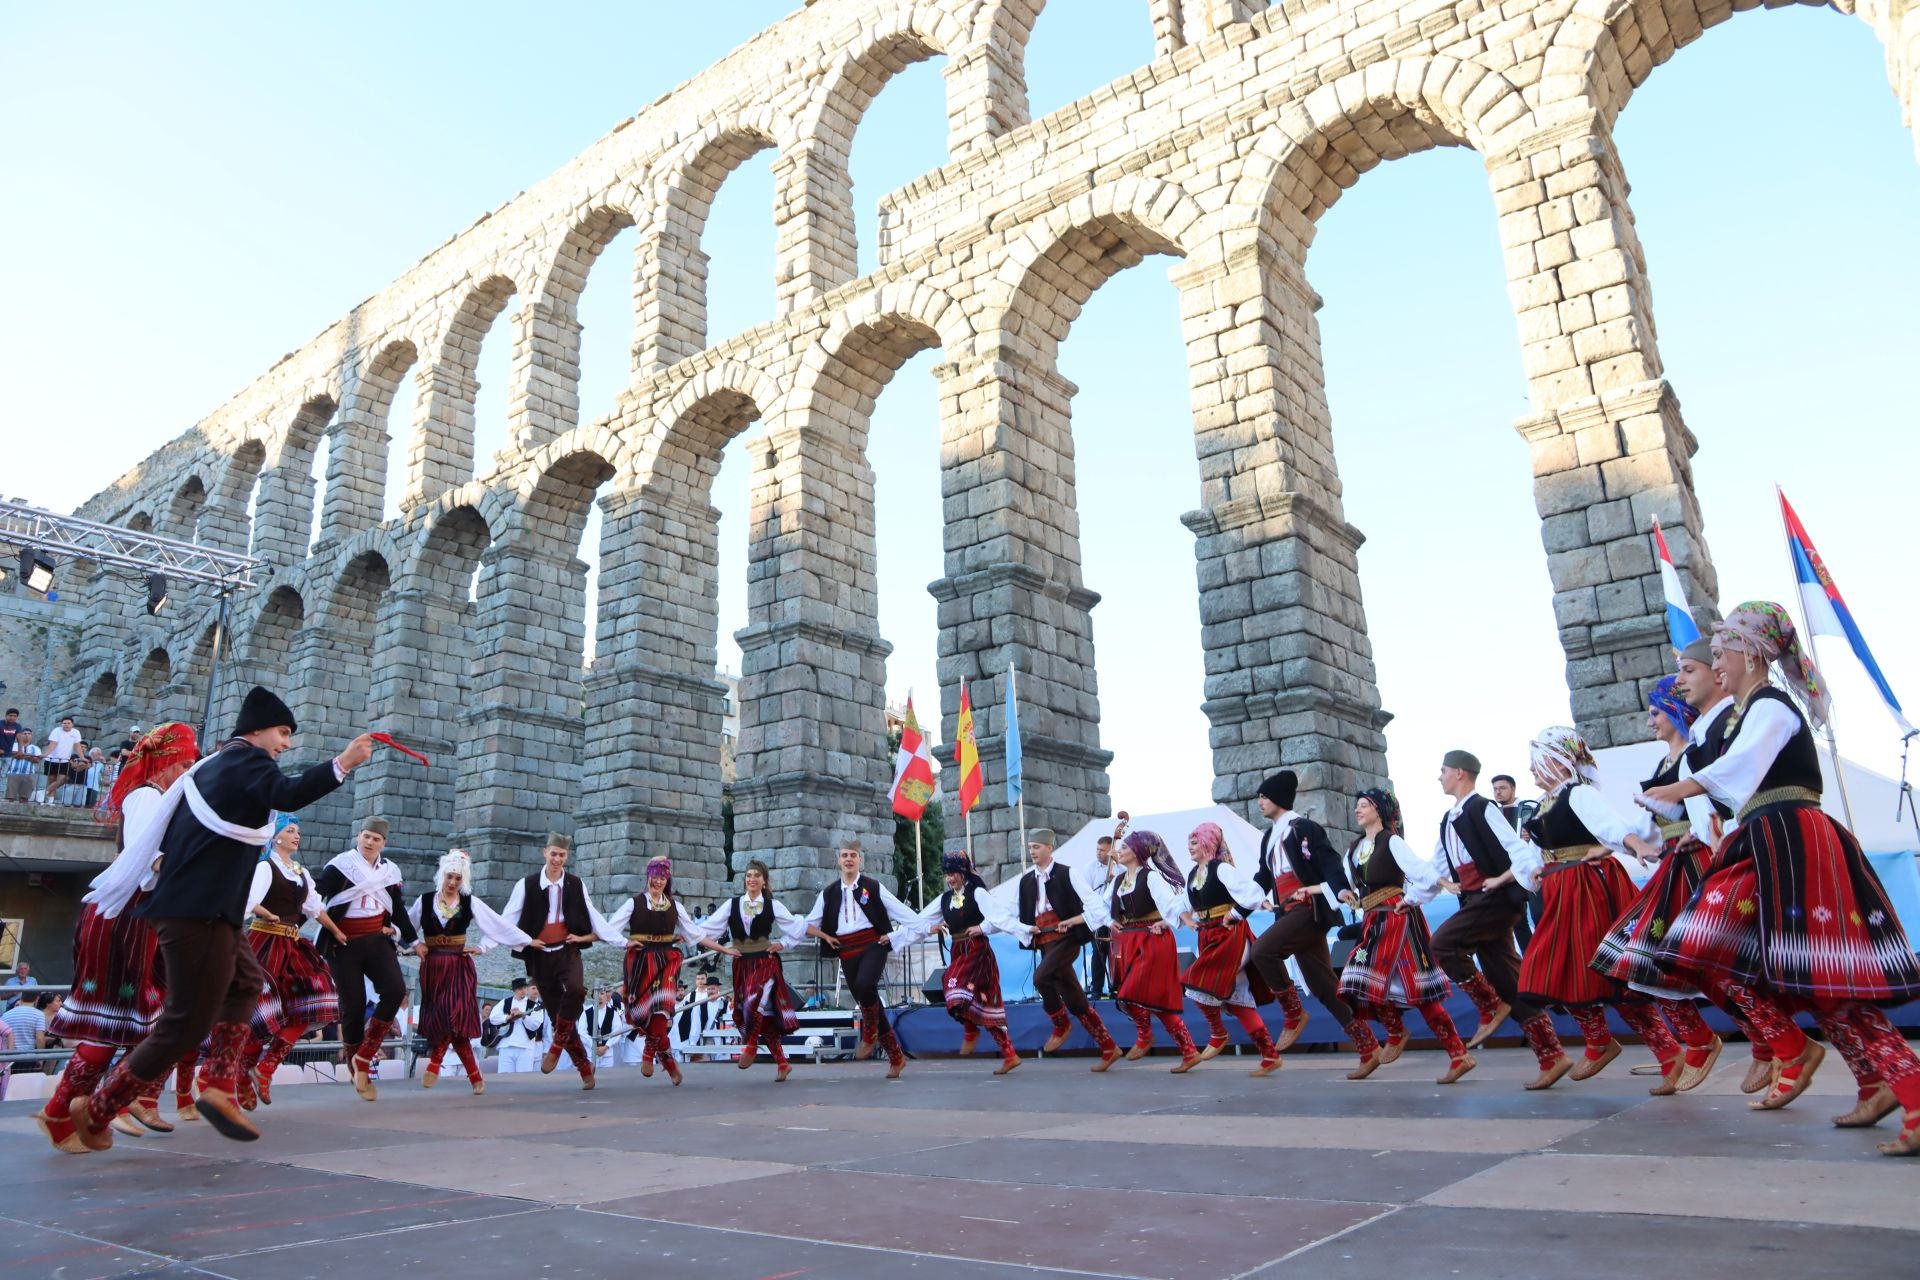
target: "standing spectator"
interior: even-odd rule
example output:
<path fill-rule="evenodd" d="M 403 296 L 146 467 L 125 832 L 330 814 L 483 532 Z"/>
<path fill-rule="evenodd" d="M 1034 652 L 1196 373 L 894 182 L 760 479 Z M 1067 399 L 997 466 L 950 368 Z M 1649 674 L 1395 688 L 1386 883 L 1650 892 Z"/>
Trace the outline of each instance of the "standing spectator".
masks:
<path fill-rule="evenodd" d="M 17 733 L 12 754 L 6 758 L 7 800 L 22 803 L 35 803 L 42 778 L 41 767 L 42 750 L 34 744 L 32 732 L 23 726 Z"/>
<path fill-rule="evenodd" d="M 19 710 L 15 708 L 7 708 L 4 715 L 4 720 L 0 720 L 0 759 L 10 755 L 15 737 L 22 726 L 18 723 Z"/>
<path fill-rule="evenodd" d="M 32 973 L 30 962 L 23 958 L 17 960 L 14 974 L 0 985 L 0 990 L 8 993 L 5 1003 L 5 1009 L 11 1009 L 21 998 L 21 992 L 37 988 L 39 983 Z"/>
<path fill-rule="evenodd" d="M 129 728 L 128 735 L 118 746 L 118 751 L 123 755 L 132 751 L 141 737 L 142 731 L 140 726 L 134 725 Z"/>
<path fill-rule="evenodd" d="M 44 758 L 50 776 L 55 772 L 53 766 L 66 764 L 71 760 L 75 748 L 84 740 L 71 716 L 62 718 L 58 727 L 48 736 Z"/>
<path fill-rule="evenodd" d="M 42 993 L 34 1000 L 22 999 L 0 1018 L 12 1031 L 16 1049 L 23 1052 L 30 1049 L 44 1049 L 46 1045 L 47 1014 L 55 999 L 52 993 Z"/>

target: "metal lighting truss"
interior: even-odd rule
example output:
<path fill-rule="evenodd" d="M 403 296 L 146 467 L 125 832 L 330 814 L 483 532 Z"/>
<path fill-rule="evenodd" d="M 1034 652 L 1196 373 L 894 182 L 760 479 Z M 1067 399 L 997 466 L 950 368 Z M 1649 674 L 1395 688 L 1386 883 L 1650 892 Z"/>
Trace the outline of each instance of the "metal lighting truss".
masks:
<path fill-rule="evenodd" d="M 254 572 L 270 568 L 267 562 L 256 557 L 220 551 L 192 543 L 48 512 L 13 501 L 0 500 L 0 543 L 87 560 L 97 564 L 163 575 L 170 582 L 192 581 L 208 584 L 227 591 L 244 590 L 254 586 Z"/>

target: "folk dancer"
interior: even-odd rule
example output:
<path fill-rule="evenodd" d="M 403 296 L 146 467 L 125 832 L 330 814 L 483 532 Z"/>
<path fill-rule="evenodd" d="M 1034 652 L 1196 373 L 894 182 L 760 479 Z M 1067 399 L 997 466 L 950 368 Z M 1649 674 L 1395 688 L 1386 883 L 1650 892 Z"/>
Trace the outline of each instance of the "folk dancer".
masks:
<path fill-rule="evenodd" d="M 1525 830 L 1544 860 L 1541 886 L 1544 908 L 1522 962 L 1517 986 L 1523 1000 L 1567 1010 L 1581 1028 L 1586 1048 L 1570 1074 L 1577 1081 L 1593 1077 L 1621 1054 L 1622 1046 L 1609 1029 L 1606 1014 L 1611 1007 L 1654 1053 L 1663 1073 L 1659 1092 L 1673 1092 L 1681 1065 L 1681 1050 L 1670 1028 L 1648 998 L 1594 971 L 1588 963 L 1614 922 L 1637 894 L 1615 852 L 1628 852 L 1644 858 L 1658 854 L 1644 834 L 1615 811 L 1596 787 L 1598 765 L 1581 735 L 1569 726 L 1550 726 L 1530 744 L 1531 772 L 1545 799 Z"/>
<path fill-rule="evenodd" d="M 1031 938 L 1032 929 L 1018 921 L 988 889 L 964 851 L 945 854 L 942 865 L 946 890 L 915 917 L 916 940 L 934 932 L 945 932 L 952 943 L 943 983 L 946 1013 L 962 1026 L 961 1056 L 971 1055 L 983 1028 L 1000 1051 L 1002 1061 L 992 1074 L 1004 1076 L 1022 1064 L 1009 1035 L 997 961 L 987 935 L 1004 932 L 1024 942 Z"/>
<path fill-rule="evenodd" d="M 1333 899 L 1350 888 L 1341 859 L 1321 825 L 1293 809 L 1299 780 L 1293 770 L 1282 770 L 1263 781 L 1255 802 L 1272 824 L 1263 835 L 1261 854 L 1253 879 L 1266 896 L 1261 906 L 1274 911 L 1273 922 L 1253 945 L 1253 966 L 1283 1008 L 1284 1022 L 1274 1050 L 1281 1053 L 1295 1042 L 1307 1023 L 1306 1010 L 1285 963 L 1292 956 L 1315 999 L 1333 1015 L 1355 1047 L 1360 1063 L 1350 1079 L 1364 1079 L 1383 1061 L 1381 1048 L 1369 1027 L 1339 995 L 1339 978 L 1332 965 L 1326 934 L 1342 921 Z"/>
<path fill-rule="evenodd" d="M 341 908 L 338 924 L 347 941 L 342 943 L 322 934 L 318 947 L 327 960 L 338 992 L 341 1038 L 348 1051 L 354 1089 L 367 1102 L 378 1099 L 373 1078 L 386 1038 L 408 993 L 397 946 L 414 947 L 419 941 L 402 893 L 402 874 L 397 865 L 382 856 L 390 828 L 386 820 L 370 816 L 361 823 L 352 848 L 332 858 L 317 878 L 317 890 L 329 909 Z M 371 1020 L 366 1015 L 366 985 L 371 980 L 377 998 Z"/>
<path fill-rule="evenodd" d="M 257 686 L 246 695 L 231 740 L 169 788 L 155 822 L 146 827 L 133 859 L 132 882 L 136 887 L 156 853 L 162 855 L 158 879 L 150 897 L 138 909 L 154 928 L 166 984 L 164 1005 L 149 1035 L 125 1056 L 97 1089 L 72 1101 L 70 1115 L 84 1144 L 98 1151 L 109 1148 L 112 1140 L 107 1124 L 122 1106 L 156 1084 L 185 1053 L 207 1040 L 207 1085 L 194 1105 L 223 1137 L 252 1141 L 260 1134 L 237 1103 L 236 1081 L 264 978 L 251 948 L 241 937 L 245 900 L 260 848 L 271 837 L 271 813 L 297 810 L 333 792 L 372 751 L 371 737 L 357 736 L 339 754 L 293 777 L 282 772 L 274 761 L 292 745 L 297 721 L 279 698 Z"/>
<path fill-rule="evenodd" d="M 1055 859 L 1055 832 L 1041 827 L 1028 834 L 1028 854 L 1033 866 L 1021 875 L 1017 889 L 1018 921 L 1032 930 L 1029 941 L 1023 945 L 1040 953 L 1032 981 L 1052 1025 L 1042 1052 L 1059 1050 L 1071 1033 L 1070 1015 L 1079 1020 L 1101 1053 L 1091 1070 L 1104 1073 L 1122 1053 L 1088 999 L 1074 969 L 1081 949 L 1091 939 L 1094 931 L 1109 924 L 1105 901 L 1087 885 L 1084 875 Z"/>
<path fill-rule="evenodd" d="M 1712 812 L 1701 796 L 1693 799 L 1708 824 L 1704 840 L 1694 833 L 1695 818 L 1681 805 L 1652 806 L 1644 797 L 1647 788 L 1671 784 L 1687 774 L 1690 753 L 1697 752 L 1691 736 L 1700 716 L 1678 674 L 1660 678 L 1649 695 L 1648 727 L 1668 751 L 1660 767 L 1642 785 L 1637 801 L 1648 813 L 1640 835 L 1657 846 L 1658 862 L 1651 877 L 1602 940 L 1589 964 L 1596 972 L 1651 997 L 1682 1043 L 1682 1060 L 1679 1072 L 1667 1075 L 1652 1092 L 1657 1096 L 1690 1090 L 1708 1078 L 1720 1055 L 1723 1043 L 1703 1021 L 1689 994 L 1660 987 L 1660 976 L 1648 959 L 1650 940 L 1663 936 L 1669 922 L 1691 896 L 1712 856 Z"/>
<path fill-rule="evenodd" d="M 1175 1074 L 1186 1074 L 1203 1060 L 1183 1018 L 1185 999 L 1173 926 L 1188 911 L 1184 882 L 1170 851 L 1157 832 L 1143 831 L 1128 833 L 1115 845 L 1115 861 L 1120 873 L 1112 887 L 1108 905 L 1112 926 L 1112 970 L 1116 1002 L 1135 1024 L 1137 1038 L 1124 1056 L 1136 1061 L 1151 1051 L 1153 1040 L 1152 1018 L 1157 1017 L 1180 1051 L 1182 1060 L 1170 1070 Z"/>
<path fill-rule="evenodd" d="M 784 1048 L 784 1037 L 798 1030 L 798 1001 L 785 978 L 780 953 L 807 938 L 807 925 L 770 894 L 770 873 L 765 863 L 752 858 L 743 874 L 743 893 L 720 904 L 698 927 L 713 949 L 732 956 L 733 1004 L 735 1026 L 741 1038 L 739 1064 L 743 1070 L 752 1065 L 758 1048 L 765 1048 L 775 1062 L 775 1083 L 786 1080 L 792 1069 Z M 673 1062 L 670 1050 L 663 1049 L 663 1062 Z M 670 1065 L 669 1070 L 678 1084 L 678 1068 Z M 664 1028 L 661 1043 L 666 1045 Z"/>
<path fill-rule="evenodd" d="M 436 1086 L 447 1050 L 451 1047 L 466 1072 L 473 1094 L 483 1094 L 486 1086 L 471 1042 L 480 1035 L 477 971 L 472 958 L 498 945 L 525 947 L 533 940 L 471 893 L 471 855 L 455 848 L 440 859 L 433 893 L 418 895 L 408 909 L 407 918 L 417 932 L 413 952 L 419 958 L 420 1008 L 418 1030 L 429 1046 L 429 1058 L 421 1079 L 423 1089 Z"/>
<path fill-rule="evenodd" d="M 488 1015 L 489 1024 L 502 1031 L 496 1045 L 498 1073 L 503 1074 L 530 1073 L 535 1070 L 537 1056 L 533 1050 L 547 1038 L 547 1016 L 528 979 L 522 975 L 512 979 L 510 998 L 501 1000 Z"/>
<path fill-rule="evenodd" d="M 1455 802 L 1440 821 L 1434 861 L 1441 873 L 1439 888 L 1459 895 L 1459 908 L 1432 933 L 1433 953 L 1443 972 L 1473 1000 L 1481 1016 L 1477 1030 L 1465 1043 L 1470 1051 L 1492 1036 L 1510 1015 L 1516 1020 L 1536 1056 L 1541 1073 L 1525 1087 L 1534 1090 L 1549 1088 L 1572 1069 L 1547 1013 L 1521 999 L 1517 987 L 1520 962 L 1513 943 L 1516 919 L 1527 910 L 1529 889 L 1539 880 L 1540 852 L 1522 839 L 1489 800 L 1475 791 L 1481 763 L 1472 753 L 1456 749 L 1445 753 L 1439 775 L 1440 788 Z"/>
<path fill-rule="evenodd" d="M 805 932 L 838 954 L 843 978 L 861 1013 L 861 1033 L 854 1057 L 864 1060 L 874 1053 L 876 1045 L 888 1055 L 890 1080 L 899 1078 L 907 1062 L 882 1006 L 878 988 L 889 956 L 909 940 L 915 912 L 873 878 L 862 873 L 863 851 L 857 837 L 843 841 L 838 851 L 839 876 L 821 891 L 804 923 Z"/>
<path fill-rule="evenodd" d="M 646 863 L 643 891 L 629 898 L 607 919 L 611 931 L 601 939 L 624 947 L 625 1024 L 645 1039 L 642 1063 L 643 1075 L 651 1076 L 653 1058 L 658 1057 L 675 1086 L 682 1082 L 668 1038 L 683 958 L 680 940 L 702 948 L 709 943 L 673 891 L 671 861 L 657 856 Z"/>
<path fill-rule="evenodd" d="M 1822 777 L 1813 730 L 1827 719 L 1830 697 L 1780 606 L 1755 600 L 1734 609 L 1713 633 L 1713 655 L 1723 685 L 1738 702 L 1723 756 L 1686 780 L 1649 790 L 1649 799 L 1666 804 L 1704 793 L 1735 809 L 1735 822 L 1706 877 L 1666 934 L 1655 959 L 1663 973 L 1737 1005 L 1773 1048 L 1778 1069 L 1770 1091 L 1751 1105 L 1759 1109 L 1783 1108 L 1804 1092 L 1824 1052 L 1792 1022 L 1791 1011 L 1806 1008 L 1834 1043 L 1858 1041 L 1846 1054 L 1860 1087 L 1883 1084 L 1904 1110 L 1904 1126 L 1880 1152 L 1897 1156 L 1920 1155 L 1920 1059 L 1881 1010 L 1920 997 L 1920 965 L 1881 885 L 1850 832 L 1820 808 Z M 1768 682 L 1770 664 L 1804 705 Z"/>
<path fill-rule="evenodd" d="M 292 813 L 275 816 L 276 831 L 254 872 L 247 900 L 249 942 L 267 980 L 254 1023 L 247 1073 L 240 1079 L 243 1107 L 247 1099 L 248 1074 L 257 1100 L 270 1106 L 272 1078 L 289 1051 L 310 1026 L 332 1022 L 340 1016 L 336 988 L 328 963 L 300 931 L 308 919 L 317 920 L 338 946 L 347 943 L 347 935 L 328 913 L 311 875 L 296 861 L 301 839 L 300 825 Z"/>
<path fill-rule="evenodd" d="M 1179 976 L 1188 996 L 1199 1005 L 1211 1032 L 1202 1060 L 1223 1051 L 1229 1039 L 1220 1008 L 1230 1008 L 1260 1053 L 1260 1063 L 1250 1074 L 1259 1078 L 1279 1071 L 1283 1060 L 1257 1006 L 1273 1002 L 1274 995 L 1250 957 L 1255 938 L 1245 919 L 1262 904 L 1260 887 L 1234 865 L 1218 825 L 1204 822 L 1191 833 L 1187 846 L 1194 865 L 1185 882 L 1188 910 L 1180 919 L 1197 933 L 1197 957 Z"/>
<path fill-rule="evenodd" d="M 598 938 L 615 937 L 616 931 L 594 906 L 581 878 L 566 870 L 573 840 L 562 833 L 549 833 L 543 853 L 543 868 L 517 881 L 501 914 L 533 939 L 512 954 L 523 961 L 542 999 L 549 1037 L 540 1065 L 543 1075 L 552 1073 L 564 1051 L 581 1077 L 583 1091 L 595 1088 L 595 1071 L 590 1051 L 579 1043 L 578 1020 L 586 998 L 581 952 Z"/>
<path fill-rule="evenodd" d="M 198 754 L 194 731 L 182 723 L 161 724 L 142 737 L 129 755 L 101 812 L 117 821 L 116 837 L 121 851 L 113 866 L 96 877 L 86 896 L 75 933 L 73 982 L 68 996 L 49 1022 L 48 1031 L 75 1046 L 58 1083 L 35 1120 L 57 1150 L 78 1154 L 90 1149 L 78 1136 L 70 1115 L 72 1099 L 90 1093 L 106 1073 L 116 1049 L 135 1046 L 149 1033 L 162 1007 L 164 977 L 155 966 L 157 941 L 148 921 L 136 911 L 157 882 L 157 870 L 141 836 L 160 811 L 163 796 L 196 761 Z M 161 1116 L 157 1106 L 162 1080 L 156 1079 L 126 1104 L 127 1113 L 149 1130 L 166 1133 L 174 1127 Z M 128 866 L 120 865 L 129 847 L 135 849 Z"/>
<path fill-rule="evenodd" d="M 1411 1039 L 1399 1010 L 1404 1007 L 1416 1008 L 1449 1057 L 1449 1067 L 1435 1083 L 1452 1085 L 1476 1066 L 1443 1003 L 1452 985 L 1434 958 L 1422 905 L 1437 896 L 1438 878 L 1431 863 L 1417 855 L 1402 837 L 1398 799 L 1382 788 L 1368 788 L 1357 795 L 1353 814 L 1361 833 L 1346 853 L 1349 887 L 1342 898 L 1363 913 L 1360 934 L 1340 977 L 1340 994 L 1360 1016 L 1378 1020 L 1389 1035 L 1381 1051 L 1382 1065 L 1397 1060 Z"/>

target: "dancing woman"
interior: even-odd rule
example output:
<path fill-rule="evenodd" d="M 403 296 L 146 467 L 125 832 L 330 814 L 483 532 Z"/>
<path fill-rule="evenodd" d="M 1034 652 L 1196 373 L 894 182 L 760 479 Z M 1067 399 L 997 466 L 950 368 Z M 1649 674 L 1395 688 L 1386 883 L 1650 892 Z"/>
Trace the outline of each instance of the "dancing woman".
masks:
<path fill-rule="evenodd" d="M 522 948 L 531 944 L 531 938 L 471 893 L 471 862 L 466 850 L 450 850 L 438 863 L 434 893 L 417 896 L 407 913 L 418 934 L 413 950 L 419 960 L 420 1009 L 417 1030 L 429 1045 L 429 1059 L 422 1077 L 422 1088 L 435 1087 L 449 1046 L 453 1048 L 475 1095 L 484 1093 L 485 1084 L 471 1042 L 481 1035 L 477 974 L 472 958 L 498 945 Z"/>
<path fill-rule="evenodd" d="M 1171 925 L 1187 912 L 1185 886 L 1169 849 L 1155 832 L 1141 831 L 1128 834 L 1114 846 L 1114 857 L 1123 871 L 1111 889 L 1111 969 L 1116 1003 L 1134 1022 L 1137 1038 L 1124 1057 L 1135 1061 L 1151 1051 L 1153 1036 L 1151 1019 L 1156 1016 L 1181 1051 L 1181 1061 L 1171 1069 L 1176 1075 L 1190 1071 L 1203 1060 L 1183 1019 L 1184 997 L 1177 948 Z"/>
<path fill-rule="evenodd" d="M 1878 879 L 1851 833 L 1820 807 L 1822 777 L 1813 728 L 1826 722 L 1830 697 L 1783 609 L 1771 602 L 1753 601 L 1734 609 L 1713 633 L 1714 668 L 1737 703 L 1723 755 L 1688 779 L 1648 790 L 1650 801 L 1673 804 L 1703 793 L 1735 810 L 1735 825 L 1721 845 L 1712 867 L 1664 937 L 1654 961 L 1666 976 L 1736 1005 L 1773 1049 L 1778 1069 L 1771 1089 L 1752 1105 L 1758 1109 L 1783 1108 L 1805 1091 L 1825 1052 L 1793 1023 L 1792 1011 L 1808 1008 L 1830 1040 L 1851 1045 L 1846 1055 L 1860 1085 L 1883 1083 L 1904 1110 L 1904 1124 L 1894 1140 L 1879 1145 L 1883 1155 L 1920 1155 L 1920 1059 L 1881 1010 L 1920 997 L 1920 965 Z M 1768 681 L 1770 664 L 1801 702 Z"/>
<path fill-rule="evenodd" d="M 1025 942 L 1033 932 L 991 894 L 964 851 L 946 854 L 942 864 L 946 890 L 917 916 L 914 940 L 936 931 L 947 932 L 952 944 L 943 982 L 946 1011 L 963 1027 L 960 1055 L 972 1054 L 981 1030 L 985 1029 L 1001 1053 L 1001 1064 L 993 1074 L 1006 1075 L 1022 1063 L 1010 1040 L 997 960 L 986 935 L 1003 932 Z"/>
<path fill-rule="evenodd" d="M 47 1031 L 77 1046 L 37 1122 L 57 1150 L 78 1154 L 90 1150 L 76 1134 L 69 1114 L 72 1098 L 90 1093 L 105 1074 L 116 1049 L 138 1044 L 150 1031 L 163 1003 L 163 977 L 156 964 L 157 941 L 147 921 L 133 910 L 150 894 L 157 873 L 154 864 L 143 867 L 118 860 L 90 886 L 75 933 L 73 986 L 50 1022 Z M 194 731 L 185 724 L 167 723 L 148 731 L 129 755 L 101 812 L 118 819 L 117 836 L 122 853 L 161 810 L 161 796 L 195 763 L 198 753 Z M 162 1081 L 151 1081 L 126 1108 L 128 1113 L 153 1132 L 168 1132 L 174 1127 L 162 1118 L 156 1105 Z"/>
<path fill-rule="evenodd" d="M 642 1074 L 650 1077 L 656 1056 L 666 1067 L 675 1085 L 681 1081 L 667 1037 L 676 1005 L 678 979 L 684 957 L 678 943 L 682 939 L 697 947 L 709 946 L 708 941 L 673 892 L 671 861 L 664 857 L 654 857 L 645 865 L 645 888 L 608 917 L 609 932 L 601 940 L 625 946 L 624 977 L 624 1007 L 628 1026 L 643 1037 Z"/>
<path fill-rule="evenodd" d="M 278 814 L 275 819 L 275 833 L 253 875 L 247 902 L 248 940 L 267 980 L 254 1023 L 248 1073 L 257 1101 L 270 1105 L 273 1075 L 290 1050 L 310 1026 L 332 1022 L 339 1016 L 336 989 L 328 964 L 299 932 L 307 919 L 315 919 L 341 945 L 347 936 L 328 914 L 311 875 L 295 859 L 301 843 L 301 826 L 292 814 Z"/>
<path fill-rule="evenodd" d="M 1257 1006 L 1273 1002 L 1274 996 L 1250 961 L 1254 936 L 1246 921 L 1262 900 L 1261 887 L 1234 866 L 1218 824 L 1203 823 L 1190 834 L 1188 848 L 1195 866 L 1186 879 L 1187 910 L 1180 919 L 1197 933 L 1197 958 L 1179 975 L 1186 992 L 1200 1007 L 1210 1029 L 1209 1043 L 1200 1058 L 1215 1057 L 1229 1043 L 1221 1008 L 1231 1009 L 1260 1053 L 1260 1065 L 1249 1074 L 1260 1078 L 1278 1071 L 1283 1063 Z"/>
<path fill-rule="evenodd" d="M 784 976 L 780 952 L 808 937 L 808 922 L 794 915 L 770 893 L 770 873 L 762 860 L 750 859 L 742 879 L 745 892 L 723 903 L 698 926 L 701 937 L 720 944 L 711 948 L 733 957 L 733 1014 L 742 1043 L 738 1063 L 742 1070 L 753 1065 L 758 1047 L 767 1049 L 776 1066 L 775 1083 L 784 1082 L 792 1072 L 782 1038 L 798 1029 L 797 1002 Z M 680 1083 L 680 1073 L 662 1036 L 656 1051 L 675 1084 Z M 897 1078 L 904 1061 L 888 1030 L 884 1039 L 894 1063 L 890 1073 Z M 850 862 L 857 875 L 859 865 L 857 848 Z M 849 858 L 843 853 L 842 868 L 849 866 Z"/>
<path fill-rule="evenodd" d="M 1363 912 L 1360 938 L 1341 974 L 1339 994 L 1359 1016 L 1380 1022 L 1389 1035 L 1381 1050 L 1381 1063 L 1396 1061 L 1411 1038 L 1399 1010 L 1404 1006 L 1416 1008 L 1449 1057 L 1449 1068 L 1435 1083 L 1452 1085 L 1478 1064 L 1466 1049 L 1443 1003 L 1452 985 L 1433 957 L 1431 940 L 1421 905 L 1438 894 L 1438 875 L 1430 863 L 1418 857 L 1400 834 L 1400 812 L 1396 796 L 1380 788 L 1369 788 L 1356 797 L 1354 815 L 1362 833 L 1347 850 L 1349 888 L 1342 899 Z"/>

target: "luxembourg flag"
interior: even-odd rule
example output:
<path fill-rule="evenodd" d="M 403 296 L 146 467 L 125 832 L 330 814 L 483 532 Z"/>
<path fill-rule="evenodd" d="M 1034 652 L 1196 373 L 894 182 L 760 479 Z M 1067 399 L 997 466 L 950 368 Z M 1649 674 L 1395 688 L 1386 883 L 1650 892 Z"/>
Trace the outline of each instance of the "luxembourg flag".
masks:
<path fill-rule="evenodd" d="M 1915 734 L 1856 624 L 1842 596 L 1783 491 L 1776 488 L 1808 632 L 1845 638 L 1877 689 L 1904 736 Z"/>
<path fill-rule="evenodd" d="M 1680 650 L 1699 639 L 1701 634 L 1692 616 L 1680 581 L 1657 517 L 1653 521 L 1653 536 L 1658 556 L 1670 640 L 1674 649 Z"/>

